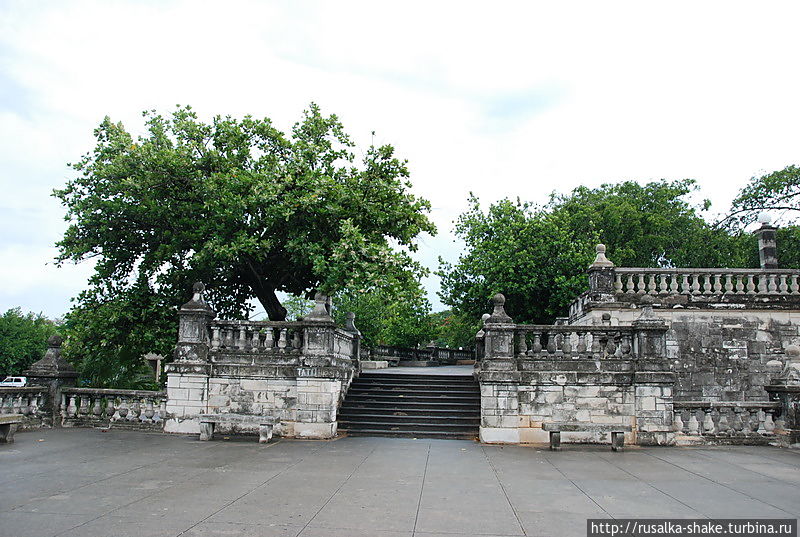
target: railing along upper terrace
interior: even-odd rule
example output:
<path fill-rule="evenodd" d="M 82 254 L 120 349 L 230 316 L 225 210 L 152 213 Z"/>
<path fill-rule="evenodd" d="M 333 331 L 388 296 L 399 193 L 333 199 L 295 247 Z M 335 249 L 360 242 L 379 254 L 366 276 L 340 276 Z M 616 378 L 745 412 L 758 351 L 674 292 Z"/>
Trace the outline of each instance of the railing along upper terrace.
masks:
<path fill-rule="evenodd" d="M 569 307 L 569 322 L 576 322 L 593 303 L 639 304 L 645 296 L 652 297 L 655 306 L 679 307 L 684 305 L 698 307 L 729 308 L 795 308 L 800 307 L 800 270 L 790 269 L 778 269 L 776 261 L 759 269 L 739 268 L 647 268 L 617 267 L 605 257 L 605 246 L 601 244 L 596 247 L 596 259 L 589 268 L 589 290 L 575 299 Z"/>

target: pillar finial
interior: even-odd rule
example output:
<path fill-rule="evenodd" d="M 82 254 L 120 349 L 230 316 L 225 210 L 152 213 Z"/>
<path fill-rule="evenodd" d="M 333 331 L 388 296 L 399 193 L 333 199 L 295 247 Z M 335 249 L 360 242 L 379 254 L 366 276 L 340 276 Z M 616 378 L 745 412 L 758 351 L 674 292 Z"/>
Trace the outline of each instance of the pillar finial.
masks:
<path fill-rule="evenodd" d="M 607 258 L 605 254 L 606 250 L 606 246 L 603 244 L 596 244 L 596 256 L 594 261 L 590 266 L 590 268 L 607 267 L 615 267 L 614 263 Z"/>

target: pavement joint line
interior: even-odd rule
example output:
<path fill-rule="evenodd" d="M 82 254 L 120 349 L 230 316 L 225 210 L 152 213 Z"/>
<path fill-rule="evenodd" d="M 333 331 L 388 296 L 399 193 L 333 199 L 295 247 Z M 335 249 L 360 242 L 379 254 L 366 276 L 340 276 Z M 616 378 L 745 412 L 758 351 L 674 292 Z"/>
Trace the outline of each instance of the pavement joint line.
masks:
<path fill-rule="evenodd" d="M 608 454 L 599 456 L 608 463 L 641 482 L 649 486 L 660 493 L 674 500 L 688 508 L 699 515 L 706 518 L 711 518 L 697 510 L 690 505 L 683 501 L 660 489 L 651 483 L 644 480 L 635 474 L 616 464 L 612 460 L 608 458 Z"/>
<path fill-rule="evenodd" d="M 739 464 L 727 461 L 727 460 L 711 456 L 705 449 L 704 451 L 696 451 L 699 455 L 712 461 L 733 466 L 740 470 L 752 473 L 763 477 L 770 481 L 785 484 L 796 488 L 800 488 L 800 484 L 790 482 L 744 467 Z"/>
<path fill-rule="evenodd" d="M 306 457 L 301 457 L 301 458 L 270 477 L 263 482 L 237 497 L 204 518 L 178 533 L 176 537 L 179 537 L 232 505 L 238 501 L 262 487 L 274 479 L 303 462 Z M 275 442 L 262 447 L 262 449 L 269 449 L 281 443 L 280 439 Z M 312 456 L 321 451 L 324 445 L 322 445 L 306 456 Z"/>
<path fill-rule="evenodd" d="M 667 463 L 715 484 L 744 496 L 752 500 L 769 506 L 788 514 L 795 519 L 795 514 L 784 509 L 752 496 L 742 491 L 729 486 L 723 483 L 721 483 L 703 475 L 686 468 L 648 452 L 645 452 L 647 455 Z"/>
<path fill-rule="evenodd" d="M 423 473 L 419 496 L 418 503 L 415 515 L 414 525 L 412 531 L 412 537 L 416 536 L 417 527 L 419 515 L 420 510 L 423 496 L 429 460 L 430 458 L 431 442 L 428 442 L 425 465 Z"/>
<path fill-rule="evenodd" d="M 502 482 L 499 477 L 497 470 L 487 453 L 484 446 L 480 446 L 482 452 L 498 483 L 509 506 L 510 507 L 519 526 L 523 536 L 527 536 L 528 534 L 519 518 L 517 510 L 510 499 L 506 490 Z"/>
<path fill-rule="evenodd" d="M 142 469 L 146 467 L 161 463 L 174 458 L 179 455 L 171 455 L 155 461 L 149 461 L 144 464 L 119 473 L 113 474 L 97 480 L 69 489 L 59 489 L 54 493 L 49 495 L 51 496 L 64 493 L 80 491 L 81 489 L 119 477 Z M 11 508 L 11 511 L 15 511 L 24 506 L 34 501 L 35 500 L 26 500 L 26 501 Z M 170 488 L 184 482 L 193 477 L 202 473 L 203 473 L 201 469 L 187 478 L 167 488 Z M 134 501 L 139 501 L 144 498 L 140 498 Z"/>
<path fill-rule="evenodd" d="M 360 468 L 364 463 L 372 454 L 377 448 L 375 445 L 369 452 L 356 466 L 353 470 L 342 482 L 339 486 L 329 497 L 324 503 L 306 523 L 297 535 L 299 537 L 308 527 L 319 514 L 341 490 L 347 483 L 350 479 Z"/>
<path fill-rule="evenodd" d="M 763 458 L 791 466 L 800 469 L 800 463 L 797 464 L 779 458 L 771 457 L 764 456 Z M 800 455 L 800 453 L 795 450 L 788 450 L 784 452 L 791 456 L 789 457 L 796 456 L 800 456 Z M 751 448 L 758 447 L 765 447 L 763 446 L 740 446 L 743 447 Z M 750 456 L 755 456 L 755 454 L 751 453 L 750 450 L 745 450 Z M 799 463 L 800 461 L 800 457 L 798 459 Z M 774 449 L 780 449 L 779 447 Z"/>
<path fill-rule="evenodd" d="M 145 495 L 125 504 L 118 506 L 82 523 L 54 534 L 54 537 L 83 526 L 115 512 L 116 511 L 137 503 L 149 497 L 151 495 Z M 183 480 L 177 482 L 161 490 L 167 490 L 189 481 L 194 477 L 204 474 L 205 470 L 199 470 Z M 157 464 L 173 458 L 179 457 L 184 455 L 182 452 L 156 461 Z M 117 477 L 153 464 L 154 463 L 150 463 L 123 473 L 117 474 L 108 478 Z M 215 447 L 210 445 L 201 447 L 205 451 L 211 451 Z M 177 535 L 181 535 L 193 527 L 191 526 Z M 281 442 L 279 441 L 267 447 L 271 447 Z M 73 489 L 78 490 L 89 484 Z M 199 521 L 196 525 L 204 521 Z M 101 480 L 94 483 L 105 481 Z M 230 466 L 224 465 L 220 467 Z"/>
<path fill-rule="evenodd" d="M 557 470 L 561 475 L 580 491 L 609 517 L 613 519 L 616 518 L 612 515 L 590 495 L 581 487 L 573 480 L 566 475 L 561 469 L 556 466 L 547 454 L 543 454 L 543 458 Z"/>

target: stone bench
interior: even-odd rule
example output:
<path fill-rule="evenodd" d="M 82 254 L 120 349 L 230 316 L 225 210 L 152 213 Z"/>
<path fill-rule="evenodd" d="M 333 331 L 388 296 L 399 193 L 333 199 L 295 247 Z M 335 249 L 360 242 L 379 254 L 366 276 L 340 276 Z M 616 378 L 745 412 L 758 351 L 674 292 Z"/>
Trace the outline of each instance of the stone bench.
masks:
<path fill-rule="evenodd" d="M 203 414 L 199 416 L 200 426 L 200 430 L 199 441 L 209 441 L 213 439 L 215 425 L 221 423 L 225 424 L 246 425 L 257 425 L 259 433 L 259 443 L 266 443 L 272 438 L 273 426 L 279 421 L 271 416 L 247 415 L 241 414 L 224 413 L 220 414 Z"/>
<path fill-rule="evenodd" d="M 0 443 L 14 443 L 14 435 L 18 426 L 22 422 L 23 414 L 0 414 Z"/>
<path fill-rule="evenodd" d="M 611 446 L 613 451 L 618 451 L 623 449 L 624 443 L 624 433 L 632 431 L 632 427 L 628 425 L 622 425 L 600 424 L 576 422 L 550 422 L 542 424 L 542 429 L 550 433 L 550 449 L 556 451 L 561 449 L 561 432 L 592 432 L 611 433 Z"/>

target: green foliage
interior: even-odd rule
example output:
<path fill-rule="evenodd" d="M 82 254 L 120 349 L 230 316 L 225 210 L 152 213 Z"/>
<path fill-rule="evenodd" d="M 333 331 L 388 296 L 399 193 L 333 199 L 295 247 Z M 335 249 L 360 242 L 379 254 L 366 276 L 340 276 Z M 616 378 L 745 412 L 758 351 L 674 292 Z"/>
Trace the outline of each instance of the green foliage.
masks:
<path fill-rule="evenodd" d="M 751 178 L 750 182 L 739 193 L 732 203 L 732 212 L 723 222 L 728 225 L 742 227 L 755 221 L 759 212 L 767 210 L 783 212 L 789 221 L 795 220 L 800 214 L 800 166 L 790 165 L 783 169 L 760 176 Z"/>
<path fill-rule="evenodd" d="M 578 187 L 568 195 L 554 194 L 544 207 L 506 199 L 491 205 L 485 213 L 475 197 L 470 197 L 470 208 L 457 220 L 456 233 L 466 244 L 466 251 L 455 265 L 442 262 L 438 273 L 442 278 L 442 300 L 457 312 L 476 319 L 489 310 L 488 300 L 494 293 L 501 292 L 507 296 L 507 312 L 518 322 L 552 322 L 556 316 L 564 315 L 569 302 L 587 288 L 586 270 L 594 257 L 594 245 L 601 242 L 607 245 L 609 258 L 619 266 L 668 266 L 691 267 L 754 266 L 752 252 L 758 248 L 752 235 L 717 228 L 708 224 L 698 213 L 708 207 L 708 201 L 698 208 L 685 199 L 698 189 L 692 180 L 670 182 L 660 181 L 643 185 L 630 181 L 595 188 Z"/>
<path fill-rule="evenodd" d="M 355 312 L 355 324 L 362 334 L 363 345 L 370 347 L 377 345 L 386 345 L 404 347 L 424 346 L 436 336 L 436 330 L 429 317 L 430 304 L 424 295 L 424 291 L 417 282 L 408 281 L 407 286 L 401 290 L 393 287 L 374 287 L 366 289 L 350 288 L 334 296 L 334 319 L 340 324 L 344 324 L 346 312 Z"/>
<path fill-rule="evenodd" d="M 311 300 L 293 295 L 289 295 L 282 301 L 282 305 L 286 308 L 287 312 L 286 320 L 293 321 L 308 314 L 313 308 L 314 302 Z"/>
<path fill-rule="evenodd" d="M 9 375 L 18 375 L 36 361 L 42 358 L 47 348 L 47 339 L 59 331 L 55 323 L 39 314 L 29 313 L 23 314 L 20 308 L 13 308 L 5 312 L 0 318 L 0 380 Z"/>
<path fill-rule="evenodd" d="M 273 127 L 270 119 L 215 117 L 210 124 L 203 123 L 189 107 L 177 108 L 169 118 L 150 111 L 144 114 L 148 133 L 135 139 L 122 125 L 106 118 L 96 130 L 97 147 L 72 166 L 79 174 L 54 194 L 67 209 L 68 229 L 59 244 L 59 262 L 92 258 L 97 262 L 91 283 L 97 287 L 112 286 L 123 291 L 144 277 L 159 296 L 172 297 L 189 289 L 188 281 L 205 280 L 214 307 L 225 316 L 245 317 L 250 297 L 257 297 L 272 320 L 285 319 L 286 311 L 275 294 L 280 291 L 303 297 L 316 288 L 330 294 L 358 281 L 381 280 L 388 274 L 422 270 L 402 249 L 391 248 L 390 243 L 414 251 L 417 234 L 436 231 L 426 215 L 430 203 L 410 194 L 406 162 L 396 159 L 392 146 L 368 147 L 357 166 L 350 141 L 336 115 L 325 117 L 313 103 L 288 136 Z"/>
<path fill-rule="evenodd" d="M 458 348 L 470 349 L 474 347 L 476 334 L 480 328 L 480 319 L 469 316 L 457 311 L 449 310 L 430 314 L 429 318 L 436 331 L 436 335 L 435 339 L 439 347 Z"/>
<path fill-rule="evenodd" d="M 64 354 L 76 367 L 84 384 L 97 387 L 141 389 L 155 388 L 152 371 L 142 356 L 151 352 L 170 358 L 177 339 L 178 320 L 175 304 L 179 297 L 166 297 L 153 291 L 145 281 L 140 281 L 128 288 L 94 288 L 81 293 L 76 304 L 66 316 Z"/>

